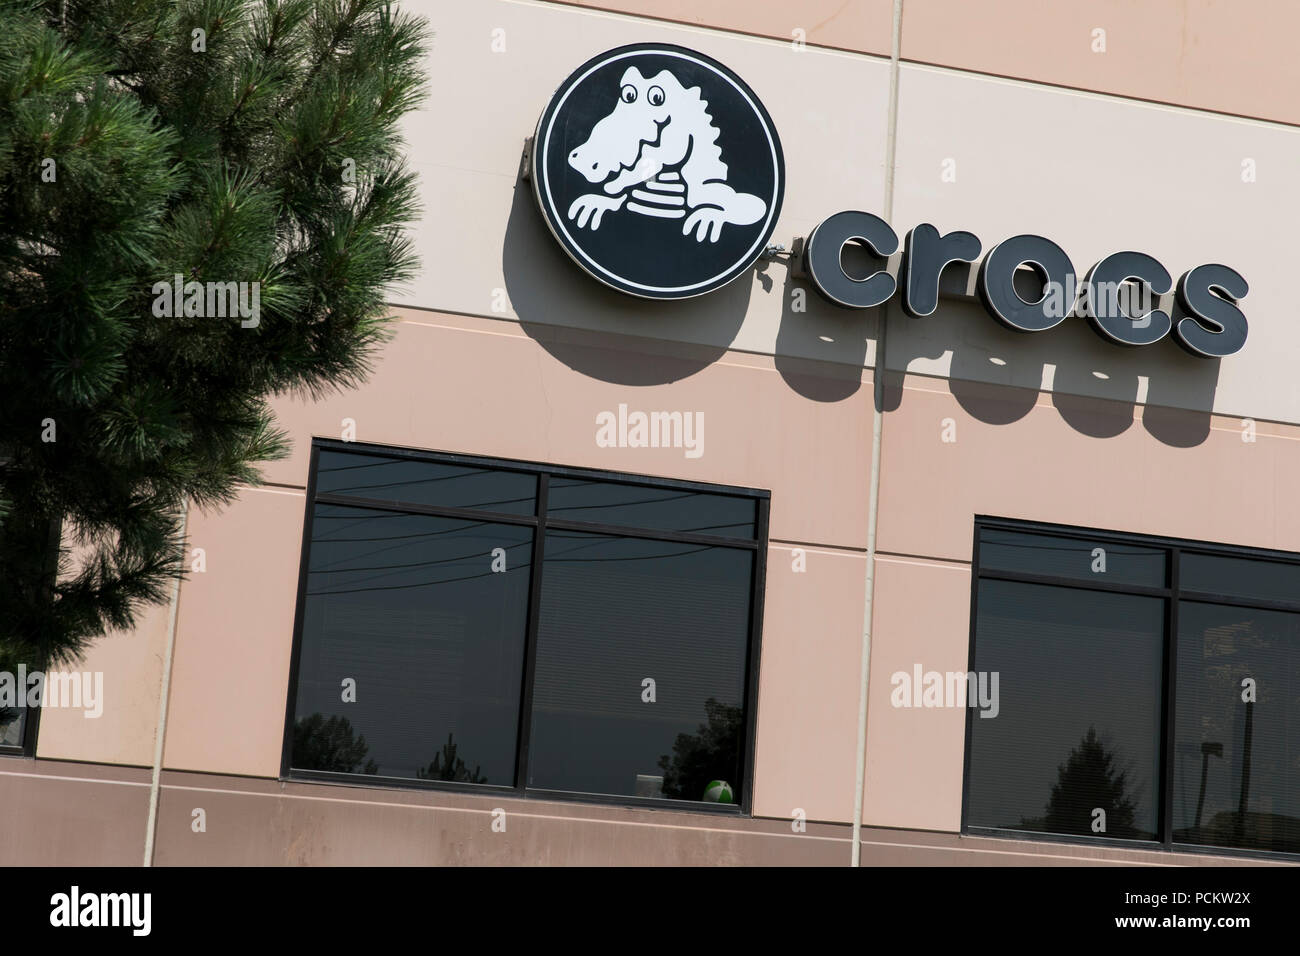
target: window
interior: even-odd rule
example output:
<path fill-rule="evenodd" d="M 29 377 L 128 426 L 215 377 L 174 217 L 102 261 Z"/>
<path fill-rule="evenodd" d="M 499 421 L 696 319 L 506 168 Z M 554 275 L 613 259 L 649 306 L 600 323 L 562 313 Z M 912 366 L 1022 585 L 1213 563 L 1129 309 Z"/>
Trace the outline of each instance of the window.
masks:
<path fill-rule="evenodd" d="M 35 757 L 41 709 L 38 702 L 43 690 L 44 669 L 41 663 L 30 659 L 20 660 L 13 656 L 0 653 L 0 756 Z M 58 558 L 63 525 L 61 519 L 55 519 L 47 525 L 48 535 L 43 561 L 44 569 L 39 573 L 52 591 L 58 568 Z M 5 582 L 25 591 L 29 580 L 25 572 L 15 572 Z M 10 575 L 12 568 L 0 569 L 0 575 Z"/>
<path fill-rule="evenodd" d="M 25 743 L 28 720 L 26 708 L 0 706 L 0 754 L 9 755 L 26 755 Z"/>
<path fill-rule="evenodd" d="M 29 757 L 35 754 L 36 734 L 40 716 L 40 706 L 34 706 L 37 690 L 34 673 L 40 670 L 27 663 L 16 663 L 0 654 L 0 756 L 12 756 Z"/>
<path fill-rule="evenodd" d="M 996 674 L 1000 700 L 991 720 L 968 708 L 963 828 L 966 832 L 1114 841 L 1169 847 L 1300 854 L 1300 556 L 977 518 L 970 669 L 976 676 Z"/>
<path fill-rule="evenodd" d="M 748 811 L 761 588 L 768 503 L 767 493 L 460 456 L 375 448 L 322 440 L 314 445 L 283 771 L 298 778 L 509 792 L 641 804 Z"/>

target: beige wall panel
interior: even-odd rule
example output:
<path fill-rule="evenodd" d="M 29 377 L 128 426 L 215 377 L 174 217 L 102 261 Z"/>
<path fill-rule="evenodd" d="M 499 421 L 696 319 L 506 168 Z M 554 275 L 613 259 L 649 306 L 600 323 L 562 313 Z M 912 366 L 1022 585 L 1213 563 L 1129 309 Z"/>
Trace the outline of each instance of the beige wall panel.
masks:
<path fill-rule="evenodd" d="M 81 709 L 45 707 L 38 727 L 37 754 L 42 759 L 84 760 L 92 762 L 146 766 L 154 762 L 162 674 L 170 615 L 170 603 L 139 609 L 136 628 L 129 632 L 111 632 L 95 642 L 80 663 L 57 669 L 102 675 L 103 697 L 100 717 L 91 717 Z"/>
<path fill-rule="evenodd" d="M 1159 259 L 1175 280 L 1194 265 L 1217 261 L 1240 271 L 1251 287 L 1242 307 L 1251 328 L 1243 350 L 1218 362 L 1192 358 L 1169 339 L 1129 350 L 1103 341 L 1080 319 L 1069 319 L 1049 332 L 1021 334 L 1003 330 L 979 305 L 943 300 L 935 316 L 912 321 L 891 305 L 887 363 L 891 368 L 1077 394 L 1300 423 L 1300 392 L 1294 370 L 1300 362 L 1300 326 L 1295 323 L 1294 251 L 1280 237 L 1289 234 L 1290 212 L 1300 207 L 1300 129 L 906 65 L 900 79 L 897 187 L 893 225 L 900 235 L 920 222 L 932 222 L 943 232 L 964 228 L 977 234 L 987 249 L 1014 234 L 1037 233 L 1061 245 L 1081 274 L 1107 253 L 1134 249 Z M 1243 181 L 1246 160 L 1254 162 L 1255 182 Z"/>
<path fill-rule="evenodd" d="M 841 822 L 852 821 L 856 761 L 863 596 L 865 584 L 865 554 L 804 549 L 803 571 L 795 571 L 797 557 L 789 546 L 773 546 L 769 550 L 759 697 L 754 813 L 759 816 L 791 818 L 795 809 L 803 809 L 806 819 Z"/>
<path fill-rule="evenodd" d="M 996 387 L 947 382 L 910 376 L 896 410 L 886 416 L 883 434 L 881 504 L 877 545 L 884 551 L 970 562 L 974 515 L 982 514 L 1300 552 L 1300 512 L 1291 503 L 1296 474 L 1300 473 L 1300 431 L 1291 426 L 1257 425 L 1253 443 L 1239 420 L 1215 418 L 1205 439 L 1189 448 L 1152 440 L 1151 428 L 1176 437 L 1181 423 L 1168 409 L 1144 408 L 1138 421 L 1126 405 Z M 956 441 L 943 442 L 946 422 L 950 420 Z"/>
<path fill-rule="evenodd" d="M 577 804 L 393 790 L 385 791 L 301 784 L 278 784 L 170 774 L 159 806 L 158 865 L 652 865 L 843 865 L 849 858 L 848 828 L 809 824 L 806 833 L 794 834 L 788 822 L 751 820 L 701 814 L 633 810 Z M 208 832 L 195 834 L 191 829 L 191 809 L 197 805 L 207 810 Z M 504 809 L 505 832 L 492 832 L 493 809 Z"/>
<path fill-rule="evenodd" d="M 0 760 L 0 805 L 6 810 L 0 817 L 0 860 L 6 866 L 91 866 L 139 866 L 143 859 L 148 812 L 149 776 L 146 770 L 14 759 Z"/>
<path fill-rule="evenodd" d="M 801 39 L 810 44 L 889 55 L 891 47 L 892 0 L 803 0 L 797 4 L 772 0 L 570 0 L 580 6 L 736 32 L 753 34 L 794 41 L 797 29 L 803 31 Z"/>
<path fill-rule="evenodd" d="M 694 300 L 660 303 L 643 301 L 609 290 L 576 267 L 547 230 L 527 181 L 517 180 L 523 147 L 556 86 L 591 56 L 624 44 L 657 40 L 687 46 L 719 59 L 747 81 L 772 115 L 782 142 L 787 173 L 786 196 L 772 241 L 788 246 L 826 217 L 844 208 L 878 208 L 883 199 L 889 77 L 887 59 L 810 48 L 796 53 L 788 43 L 591 12 L 571 5 L 480 2 L 437 5 L 428 16 L 438 35 L 427 61 L 431 94 L 421 110 L 408 118 L 405 129 L 412 165 L 419 174 L 424 217 L 413 236 L 422 263 L 417 279 L 394 293 L 394 302 L 411 307 L 518 318 L 528 328 L 556 324 L 863 365 L 869 363 L 870 315 L 839 312 L 808 294 L 805 312 L 793 312 L 786 262 L 764 262 L 725 288 Z M 505 52 L 492 52 L 494 29 L 504 30 Z"/>
<path fill-rule="evenodd" d="M 276 404 L 277 417 L 294 438 L 293 457 L 266 468 L 268 481 L 305 487 L 311 436 L 340 437 L 343 418 L 356 420 L 356 441 L 476 454 L 771 489 L 771 538 L 852 548 L 865 546 L 872 385 L 860 371 L 705 350 L 670 349 L 647 342 L 561 331 L 544 335 L 541 345 L 513 323 L 404 311 L 401 325 L 366 386 L 313 404 L 286 398 Z M 620 403 L 632 410 L 703 413 L 703 454 L 689 458 L 685 448 L 598 448 L 596 416 L 605 410 L 617 416 Z"/>
<path fill-rule="evenodd" d="M 923 671 L 966 672 L 968 666 L 970 575 L 968 567 L 880 556 L 877 562 L 868 701 L 868 737 L 863 820 L 865 825 L 956 832 L 960 827 L 965 724 L 965 708 L 894 707 L 891 676 L 900 671 L 912 676 L 918 663 Z"/>
<path fill-rule="evenodd" d="M 1293 39 L 1300 27 L 1300 7 L 1290 0 L 988 0 L 976 4 L 960 0 L 904 0 L 901 41 L 902 57 L 912 60 L 1198 108 L 1300 124 L 1300 107 L 1292 92 L 1300 86 L 1300 63 L 1293 54 Z M 1094 52 L 1096 28 L 1104 30 L 1104 52 Z"/>
<path fill-rule="evenodd" d="M 1120 847 L 1056 843 L 1034 840 L 995 839 L 944 833 L 926 833 L 864 828 L 862 842 L 862 866 L 1034 866 L 1143 866 L 1224 867 L 1285 866 L 1294 864 L 1271 860 L 1152 850 L 1138 850 Z"/>
<path fill-rule="evenodd" d="M 164 766 L 243 775 L 277 776 L 280 768 L 305 504 L 303 493 L 278 489 L 245 489 L 235 503 L 217 514 L 192 513 L 189 533 L 191 546 L 205 548 L 207 571 L 191 575 L 181 590 L 164 759 Z"/>

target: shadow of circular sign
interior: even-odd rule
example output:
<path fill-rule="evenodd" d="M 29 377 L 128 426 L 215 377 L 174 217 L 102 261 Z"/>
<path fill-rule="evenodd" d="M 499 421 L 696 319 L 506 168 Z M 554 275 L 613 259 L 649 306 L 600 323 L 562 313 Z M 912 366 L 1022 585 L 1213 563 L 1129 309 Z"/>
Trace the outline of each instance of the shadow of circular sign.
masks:
<path fill-rule="evenodd" d="M 583 64 L 560 86 L 540 118 L 533 144 L 531 179 L 538 204 L 555 239 L 588 274 L 623 293 L 651 299 L 680 299 L 705 294 L 730 282 L 750 268 L 768 244 L 780 211 L 784 190 L 784 160 L 778 134 L 766 110 L 751 89 L 727 67 L 698 52 L 666 44 L 635 44 L 607 51 Z"/>

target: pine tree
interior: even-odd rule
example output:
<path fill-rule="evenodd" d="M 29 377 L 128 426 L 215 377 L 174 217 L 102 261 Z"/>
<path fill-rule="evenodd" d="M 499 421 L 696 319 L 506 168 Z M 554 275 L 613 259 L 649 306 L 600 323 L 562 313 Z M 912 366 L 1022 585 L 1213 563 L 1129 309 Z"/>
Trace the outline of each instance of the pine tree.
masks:
<path fill-rule="evenodd" d="M 1117 767 L 1115 752 L 1106 749 L 1094 727 L 1090 726 L 1078 746 L 1072 749 L 1065 763 L 1058 766 L 1058 779 L 1053 785 L 1045 813 L 1044 827 L 1048 832 L 1091 835 L 1095 810 L 1100 809 L 1106 813 L 1106 836 L 1126 838 L 1136 836 L 1134 798 L 1129 792 L 1128 772 Z"/>
<path fill-rule="evenodd" d="M 463 758 L 457 755 L 458 745 L 453 742 L 453 734 L 449 732 L 448 741 L 427 768 L 417 768 L 417 779 L 465 782 L 479 784 L 488 783 L 486 776 L 480 774 L 480 765 L 476 764 L 471 772 Z"/>
<path fill-rule="evenodd" d="M 328 716 L 317 712 L 295 722 L 293 734 L 292 760 L 294 768 L 343 773 L 377 774 L 379 767 L 373 759 L 368 759 L 368 746 L 364 735 L 356 735 L 350 721 L 340 715 Z"/>
<path fill-rule="evenodd" d="M 734 785 L 738 782 L 731 779 L 741 753 L 744 713 L 742 707 L 727 705 L 711 697 L 705 701 L 706 723 L 700 724 L 697 734 L 678 734 L 674 743 L 672 756 L 662 755 L 658 762 L 659 768 L 664 771 L 662 789 L 664 795 L 671 798 L 702 801 L 706 788 L 713 779 L 723 779 Z"/>
<path fill-rule="evenodd" d="M 287 437 L 275 426 L 267 401 L 279 392 L 314 397 L 362 382 L 389 325 L 384 291 L 413 275 L 415 260 L 403 229 L 417 215 L 415 178 L 401 159 L 398 122 L 424 94 L 420 63 L 428 33 L 423 20 L 368 0 L 0 0 L 0 661 L 71 661 L 108 628 L 129 628 L 143 605 L 163 601 L 183 567 L 179 517 L 187 502 L 209 510 L 232 501 L 241 483 L 257 484 L 260 465 L 287 453 Z M 211 283 L 247 283 L 256 314 L 212 315 Z M 178 275 L 186 295 L 178 315 L 170 288 Z"/>

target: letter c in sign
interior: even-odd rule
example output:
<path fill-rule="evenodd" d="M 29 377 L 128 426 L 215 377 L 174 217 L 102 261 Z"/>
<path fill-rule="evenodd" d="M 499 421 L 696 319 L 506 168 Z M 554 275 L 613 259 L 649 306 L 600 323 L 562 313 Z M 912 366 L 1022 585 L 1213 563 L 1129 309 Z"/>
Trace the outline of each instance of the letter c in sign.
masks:
<path fill-rule="evenodd" d="M 1140 320 L 1124 311 L 1119 294 L 1121 284 L 1130 279 L 1137 279 L 1157 297 L 1168 293 L 1173 285 L 1171 276 L 1162 264 L 1149 255 L 1138 252 L 1120 252 L 1109 255 L 1094 265 L 1085 278 L 1084 291 L 1089 303 L 1088 318 L 1094 329 L 1104 338 L 1117 344 L 1129 346 L 1140 346 L 1155 343 L 1169 333 L 1173 321 L 1168 313 L 1154 309 Z"/>
<path fill-rule="evenodd" d="M 831 303 L 845 308 L 864 309 L 882 304 L 892 296 L 896 288 L 896 279 L 886 271 L 880 270 L 863 279 L 856 279 L 845 272 L 841 258 L 844 246 L 852 240 L 864 244 L 877 256 L 888 257 L 898 250 L 899 240 L 891 226 L 879 217 L 860 211 L 843 211 L 828 218 L 817 226 L 808 240 L 804 254 L 804 266 L 820 293 Z"/>
<path fill-rule="evenodd" d="M 1072 311 L 1077 285 L 1076 273 L 1067 254 L 1051 240 L 1036 235 L 1018 235 L 997 244 L 985 257 L 978 273 L 978 291 L 989 313 L 1002 324 L 1015 331 L 1030 332 L 1046 331 L 1056 326 Z M 1053 308 L 1061 303 L 1059 298 L 1047 293 L 1036 302 L 1027 302 L 1015 290 L 1014 277 L 1020 265 L 1027 263 L 1034 266 L 1047 289 L 1055 282 L 1070 300 L 1061 308 Z"/>

